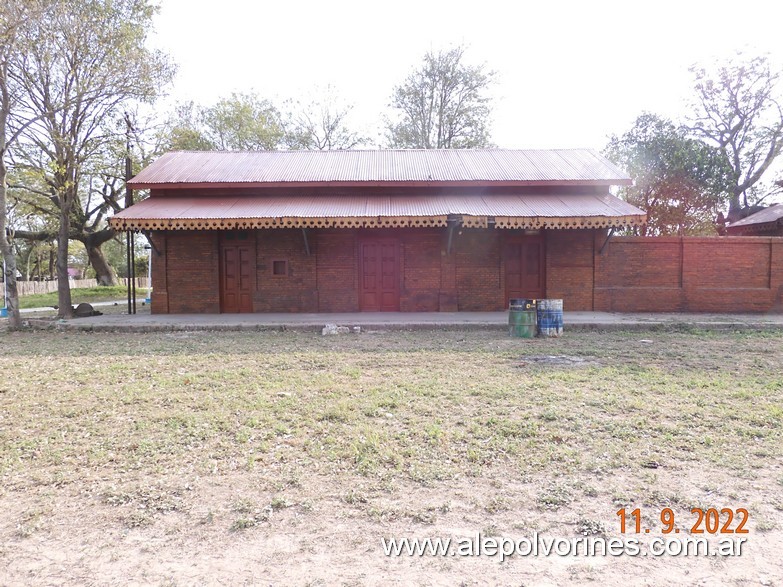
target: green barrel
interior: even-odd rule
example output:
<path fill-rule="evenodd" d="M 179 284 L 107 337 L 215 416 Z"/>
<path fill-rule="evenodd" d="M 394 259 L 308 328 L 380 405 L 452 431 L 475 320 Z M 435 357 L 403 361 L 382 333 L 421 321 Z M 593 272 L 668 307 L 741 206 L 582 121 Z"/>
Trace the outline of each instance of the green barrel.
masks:
<path fill-rule="evenodd" d="M 531 299 L 511 299 L 509 306 L 509 317 L 508 321 L 509 327 L 509 335 L 522 338 L 532 338 L 536 336 L 537 326 L 536 301 Z"/>

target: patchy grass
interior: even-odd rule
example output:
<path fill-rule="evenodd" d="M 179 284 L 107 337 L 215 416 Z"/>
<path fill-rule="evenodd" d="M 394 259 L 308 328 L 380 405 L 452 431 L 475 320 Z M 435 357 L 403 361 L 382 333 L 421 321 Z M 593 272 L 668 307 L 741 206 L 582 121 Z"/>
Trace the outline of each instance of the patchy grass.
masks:
<path fill-rule="evenodd" d="M 108 286 L 106 287 L 77 288 L 71 289 L 72 301 L 73 305 L 77 305 L 80 303 L 87 303 L 127 299 L 127 288 L 124 286 Z M 58 296 L 57 292 L 48 292 L 50 293 L 25 295 L 20 297 L 19 301 L 21 309 L 44 307 L 52 307 L 58 304 Z M 142 301 L 145 297 L 147 293 L 146 288 L 137 289 L 137 302 Z"/>
<path fill-rule="evenodd" d="M 605 471 L 713 463 L 746 475 L 781 455 L 783 365 L 782 336 L 768 333 L 716 334 L 659 334 L 657 344 L 636 347 L 634 334 L 575 334 L 558 341 L 520 342 L 497 333 L 414 332 L 325 338 L 305 333 L 46 334 L 17 333 L 7 336 L 0 364 L 15 377 L 0 383 L 4 416 L 0 448 L 0 471 L 21 481 L 32 476 L 73 481 L 77 465 L 100 466 L 112 478 L 122 478 L 129 471 L 151 474 L 162 467 L 171 472 L 193 470 L 208 474 L 251 464 L 296 459 L 298 471 L 326 467 L 360 474 L 412 479 L 421 482 L 472 474 L 500 464 L 520 474 L 547 470 L 553 478 L 580 471 Z M 524 355 L 543 350 L 597 357 L 602 365 L 579 369 L 526 364 Z"/>
<path fill-rule="evenodd" d="M 616 532 L 618 507 L 640 507 L 651 524 L 662 507 L 671 507 L 684 517 L 691 507 L 748 507 L 767 537 L 779 530 L 783 480 L 777 468 L 783 453 L 783 334 L 774 332 L 571 333 L 559 340 L 519 340 L 494 331 L 421 331 L 322 337 L 316 334 L 287 332 L 122 334 L 22 332 L 5 335 L 0 367 L 10 376 L 0 381 L 0 483 L 8 500 L 32 499 L 15 519 L 19 536 L 38 532 L 52 515 L 39 496 L 64 493 L 63 503 L 91 496 L 104 525 L 150 532 L 168 520 L 180 520 L 171 532 L 187 542 L 188 532 L 274 532 L 286 519 L 297 528 L 340 511 L 337 527 L 359 528 L 390 524 L 455 527 L 470 519 L 501 534 L 522 528 L 590 535 Z M 527 359 L 544 356 L 578 357 L 584 361 L 546 362 Z"/>

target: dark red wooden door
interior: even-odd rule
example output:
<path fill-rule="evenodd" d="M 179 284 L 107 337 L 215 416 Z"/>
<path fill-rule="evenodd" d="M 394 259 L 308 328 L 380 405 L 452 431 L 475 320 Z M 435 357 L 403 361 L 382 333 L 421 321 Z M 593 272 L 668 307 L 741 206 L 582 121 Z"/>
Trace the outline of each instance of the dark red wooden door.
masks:
<path fill-rule="evenodd" d="M 252 304 L 252 248 L 247 245 L 223 244 L 220 251 L 221 257 L 220 299 L 221 303 L 221 313 L 248 313 L 253 311 Z"/>
<path fill-rule="evenodd" d="M 544 242 L 542 237 L 538 236 L 514 238 L 506 241 L 504 255 L 506 274 L 506 288 L 507 300 L 515 298 L 526 298 L 539 299 L 545 297 L 545 280 L 544 269 L 545 265 Z"/>
<path fill-rule="evenodd" d="M 360 307 L 361 311 L 399 311 L 399 246 L 396 240 L 390 239 L 363 240 L 359 246 Z"/>

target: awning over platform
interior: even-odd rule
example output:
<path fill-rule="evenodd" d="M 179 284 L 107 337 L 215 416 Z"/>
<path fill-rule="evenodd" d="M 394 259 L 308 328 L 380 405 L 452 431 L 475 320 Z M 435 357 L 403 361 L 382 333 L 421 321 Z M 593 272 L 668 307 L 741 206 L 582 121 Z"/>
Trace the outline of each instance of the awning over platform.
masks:
<path fill-rule="evenodd" d="M 543 195 L 492 194 L 485 196 L 320 196 L 267 197 L 261 196 L 191 197 L 154 196 L 142 201 L 110 218 L 110 225 L 117 230 L 191 230 L 275 228 L 349 228 L 428 227 L 447 226 L 450 220 L 464 227 L 484 227 L 533 229 L 550 228 L 598 228 L 639 226 L 646 222 L 645 212 L 614 196 L 589 194 Z"/>

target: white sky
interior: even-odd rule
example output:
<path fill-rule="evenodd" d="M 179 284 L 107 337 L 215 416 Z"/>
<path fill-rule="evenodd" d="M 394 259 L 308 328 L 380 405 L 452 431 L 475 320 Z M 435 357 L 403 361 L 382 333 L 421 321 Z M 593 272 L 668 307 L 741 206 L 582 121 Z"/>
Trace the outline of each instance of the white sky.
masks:
<path fill-rule="evenodd" d="M 394 0 L 386 1 L 310 0 L 158 0 L 161 5 L 154 44 L 170 53 L 180 68 L 169 98 L 207 104 L 234 91 L 254 91 L 277 102 L 312 92 L 315 86 L 333 85 L 346 100 L 355 104 L 352 123 L 378 142 L 382 131 L 380 123 L 392 90 L 420 61 L 426 51 L 467 43 L 469 63 L 485 62 L 497 72 L 492 138 L 497 147 L 532 148 L 578 147 L 603 148 L 609 135 L 626 131 L 643 109 L 678 119 L 685 115 L 691 86 L 688 65 L 730 55 L 739 48 L 752 52 L 769 52 L 777 63 L 783 62 L 783 2 L 750 0 L 608 1 L 464 1 Z"/>

